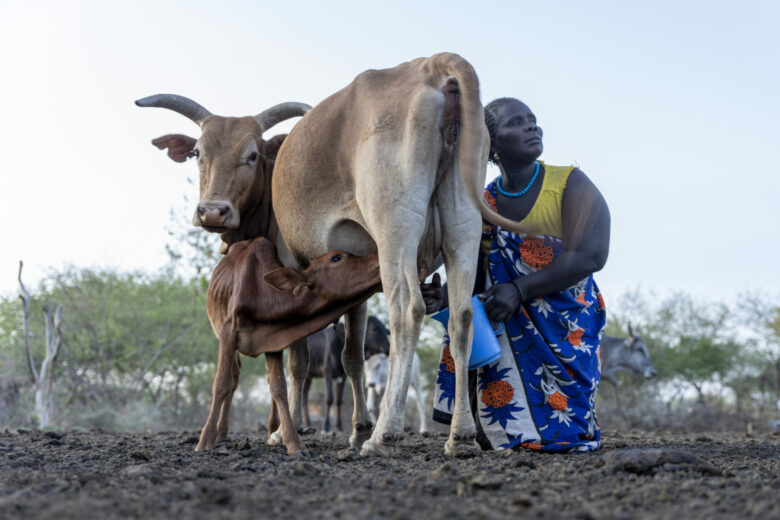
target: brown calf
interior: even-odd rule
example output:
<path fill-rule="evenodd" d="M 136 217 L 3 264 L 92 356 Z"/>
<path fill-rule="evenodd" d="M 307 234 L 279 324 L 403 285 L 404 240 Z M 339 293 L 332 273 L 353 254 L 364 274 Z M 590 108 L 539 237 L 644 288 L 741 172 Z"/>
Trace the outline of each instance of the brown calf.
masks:
<path fill-rule="evenodd" d="M 288 405 L 281 351 L 292 342 L 315 332 L 334 322 L 349 309 L 361 304 L 380 288 L 378 255 L 356 256 L 340 251 L 332 251 L 314 259 L 305 271 L 281 266 L 273 242 L 261 237 L 253 240 L 235 243 L 216 267 L 211 279 L 207 295 L 207 310 L 212 327 L 220 342 L 218 364 L 213 389 L 213 401 L 196 450 L 209 449 L 227 436 L 229 412 L 233 395 L 238 383 L 241 364 L 239 354 L 255 357 L 265 352 L 268 378 L 272 400 L 272 409 L 269 419 L 269 435 L 277 429 L 280 414 L 284 442 L 289 454 L 305 454 L 305 448 L 293 424 Z"/>

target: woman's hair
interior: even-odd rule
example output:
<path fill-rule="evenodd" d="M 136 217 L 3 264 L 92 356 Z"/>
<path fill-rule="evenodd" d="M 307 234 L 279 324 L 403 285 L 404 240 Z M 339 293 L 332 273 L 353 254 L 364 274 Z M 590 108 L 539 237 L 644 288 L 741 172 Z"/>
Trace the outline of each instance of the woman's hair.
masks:
<path fill-rule="evenodd" d="M 514 98 L 502 97 L 504 98 L 498 98 L 487 104 L 484 108 L 485 123 L 488 129 L 490 137 L 490 149 L 488 155 L 488 160 L 491 162 L 496 163 L 493 157 L 493 155 L 497 150 L 495 146 L 496 128 L 498 121 L 497 112 L 502 106 L 510 102 L 519 101 Z"/>

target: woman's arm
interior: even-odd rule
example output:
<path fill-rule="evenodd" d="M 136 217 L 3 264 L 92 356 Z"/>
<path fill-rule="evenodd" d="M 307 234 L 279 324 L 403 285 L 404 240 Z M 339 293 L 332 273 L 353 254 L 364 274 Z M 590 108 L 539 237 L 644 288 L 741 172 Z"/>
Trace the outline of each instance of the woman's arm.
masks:
<path fill-rule="evenodd" d="M 555 293 L 570 287 L 589 275 L 603 268 L 608 257 L 610 234 L 610 214 L 604 198 L 595 186 L 581 170 L 575 168 L 569 176 L 562 200 L 562 222 L 565 251 L 544 268 L 508 283 L 494 286 L 485 293 L 485 310 L 494 321 L 502 321 L 514 313 L 522 302 L 537 297 Z"/>

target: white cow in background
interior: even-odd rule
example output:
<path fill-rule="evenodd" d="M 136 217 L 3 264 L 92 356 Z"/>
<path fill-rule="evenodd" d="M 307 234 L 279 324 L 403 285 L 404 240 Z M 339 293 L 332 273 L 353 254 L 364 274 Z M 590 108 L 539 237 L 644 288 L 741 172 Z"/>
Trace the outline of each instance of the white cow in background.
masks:
<path fill-rule="evenodd" d="M 367 389 L 367 406 L 373 421 L 378 416 L 381 400 L 384 395 L 387 384 L 389 365 L 389 358 L 384 352 L 373 355 L 366 360 L 365 367 L 365 378 Z M 424 433 L 428 432 L 427 421 L 427 413 L 425 405 L 425 396 L 422 388 L 420 372 L 420 361 L 418 355 L 415 351 L 413 358 L 412 372 L 410 378 L 410 385 L 414 388 L 420 417 L 419 432 Z"/>

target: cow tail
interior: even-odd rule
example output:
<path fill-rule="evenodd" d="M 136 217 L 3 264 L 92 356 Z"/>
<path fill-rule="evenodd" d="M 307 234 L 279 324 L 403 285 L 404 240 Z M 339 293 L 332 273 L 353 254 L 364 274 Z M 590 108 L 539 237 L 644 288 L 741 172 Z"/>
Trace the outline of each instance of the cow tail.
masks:
<path fill-rule="evenodd" d="M 472 65 L 460 56 L 452 53 L 443 53 L 433 56 L 445 74 L 455 76 L 459 82 L 461 125 L 458 141 L 458 165 L 462 181 L 468 196 L 479 209 L 483 219 L 515 233 L 526 233 L 527 229 L 518 222 L 506 218 L 493 211 L 482 196 L 485 182 L 484 175 L 489 147 L 489 139 L 484 120 L 484 111 L 480 98 L 478 77 Z"/>

